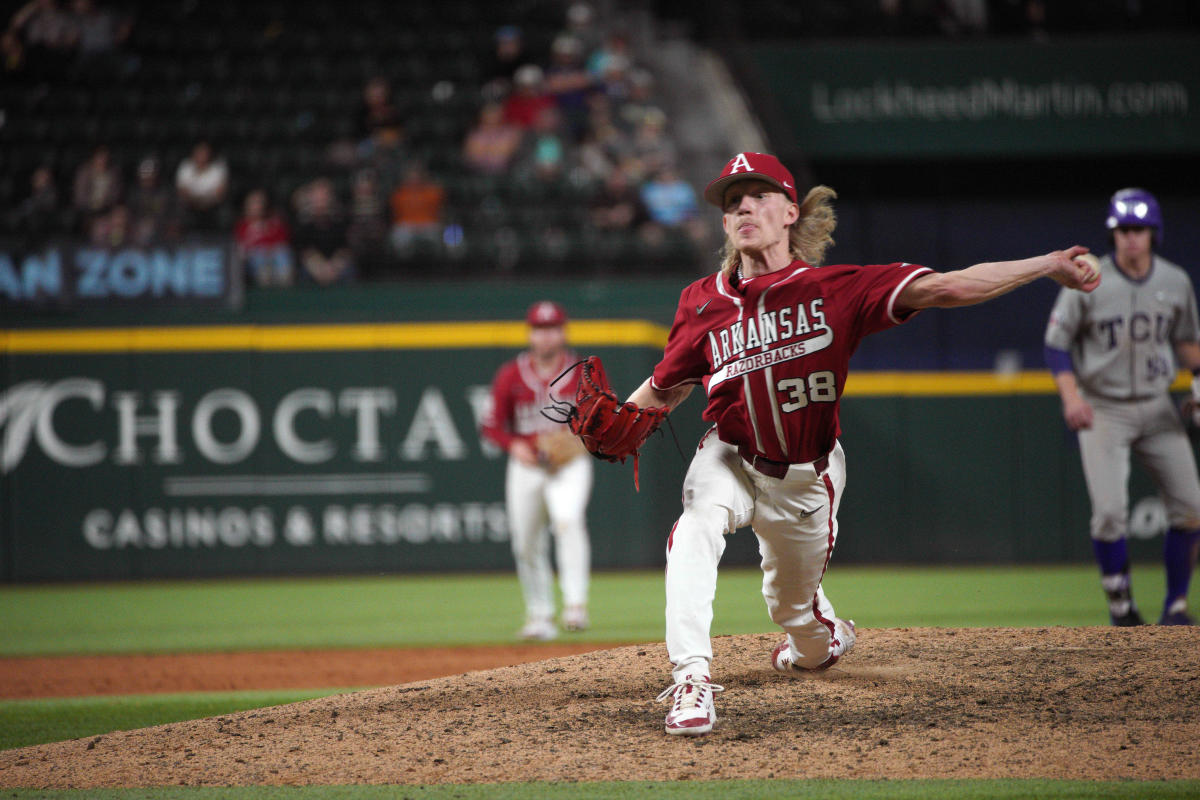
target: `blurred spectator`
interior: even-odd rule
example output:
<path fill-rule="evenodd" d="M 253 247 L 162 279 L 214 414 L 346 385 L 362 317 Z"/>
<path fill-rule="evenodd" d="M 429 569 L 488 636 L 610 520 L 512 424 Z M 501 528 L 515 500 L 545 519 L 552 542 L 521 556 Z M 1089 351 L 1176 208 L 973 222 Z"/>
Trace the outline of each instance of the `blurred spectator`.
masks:
<path fill-rule="evenodd" d="M 622 167 L 618 166 L 610 171 L 601 189 L 593 199 L 590 208 L 590 221 L 594 228 L 604 231 L 635 231 L 647 222 L 649 218 L 637 187 L 631 182 L 627 173 Z"/>
<path fill-rule="evenodd" d="M 359 271 L 368 277 L 376 277 L 384 271 L 387 260 L 387 244 L 388 236 L 384 195 L 374 172 L 368 169 L 357 171 L 354 177 L 351 192 L 350 219 L 347 237 Z"/>
<path fill-rule="evenodd" d="M 30 194 L 17 205 L 10 215 L 9 223 L 11 228 L 16 230 L 25 246 L 34 247 L 41 245 L 56 232 L 60 217 L 59 196 L 53 173 L 49 166 L 43 165 L 34 169 L 30 177 Z"/>
<path fill-rule="evenodd" d="M 595 50 L 588 59 L 586 67 L 594 82 L 605 95 L 618 102 L 627 99 L 631 92 L 631 74 L 633 63 L 625 33 L 617 31 L 610 34 L 606 39 L 603 45 Z"/>
<path fill-rule="evenodd" d="M 609 98 L 603 95 L 595 95 L 592 99 L 589 117 L 588 131 L 580 148 L 579 155 L 580 163 L 590 177 L 602 180 L 620 163 L 627 159 L 633 152 L 631 139 L 615 123 Z"/>
<path fill-rule="evenodd" d="M 412 162 L 402 183 L 393 191 L 390 200 L 392 214 L 391 239 L 394 250 L 399 257 L 410 257 L 419 244 L 441 244 L 441 224 L 445 200 L 445 189 L 430 176 L 419 162 Z"/>
<path fill-rule="evenodd" d="M 525 64 L 516 71 L 514 78 L 514 89 L 504 101 L 504 116 L 507 121 L 524 129 L 532 128 L 541 111 L 555 105 L 555 100 L 544 91 L 544 71 L 535 64 Z"/>
<path fill-rule="evenodd" d="M 250 282 L 259 287 L 290 286 L 294 279 L 293 257 L 290 245 L 290 231 L 282 216 L 270 206 L 266 191 L 260 188 L 250 191 L 244 199 L 242 216 L 237 220 L 234 230 L 235 258 Z"/>
<path fill-rule="evenodd" d="M 409 150 L 406 146 L 403 126 L 377 128 L 368 148 L 364 149 L 360 148 L 359 166 L 369 169 L 374 173 L 380 186 L 387 190 L 393 188 L 402 181 L 410 158 Z"/>
<path fill-rule="evenodd" d="M 98 8 L 92 0 L 72 0 L 71 7 L 72 11 L 70 22 L 80 57 L 85 59 L 107 54 L 126 40 L 130 33 L 132 25 L 131 19 L 106 8 Z"/>
<path fill-rule="evenodd" d="M 569 35 L 560 35 L 553 42 L 551 63 L 545 74 L 545 91 L 553 97 L 566 125 L 566 130 L 575 142 L 580 140 L 586 128 L 588 108 L 588 98 L 595 88 L 594 80 L 585 67 L 583 45 L 579 39 Z"/>
<path fill-rule="evenodd" d="M 294 249 L 300 265 L 299 280 L 324 285 L 346 283 L 354 280 L 356 269 L 348 239 L 346 222 L 337 204 L 332 183 L 326 179 L 318 179 L 298 192 L 301 220 L 294 237 Z"/>
<path fill-rule="evenodd" d="M 988 26 L 988 0 L 942 0 L 937 8 L 939 14 L 938 23 L 942 33 L 951 37 L 974 36 L 986 33 Z"/>
<path fill-rule="evenodd" d="M 707 229 L 700 217 L 699 207 L 696 194 L 692 186 L 681 178 L 671 166 L 660 169 L 650 180 L 642 184 L 640 194 L 651 222 L 643 228 L 644 237 L 653 244 L 660 244 L 666 240 L 668 234 L 673 232 L 684 233 L 695 245 L 703 246 L 707 238 Z"/>
<path fill-rule="evenodd" d="M 215 157 L 210 144 L 206 141 L 200 141 L 193 148 L 191 155 L 181 162 L 177 170 L 175 183 L 183 214 L 185 228 L 189 231 L 212 232 L 228 227 L 222 224 L 229 181 L 228 169 L 224 161 Z"/>
<path fill-rule="evenodd" d="M 464 161 L 469 167 L 486 174 L 501 174 L 507 170 L 522 141 L 523 134 L 521 129 L 505 120 L 503 107 L 499 103 L 489 102 L 484 105 L 480 112 L 478 122 L 469 132 L 464 143 L 463 154 Z"/>
<path fill-rule="evenodd" d="M 75 174 L 73 184 L 73 205 L 79 214 L 85 229 L 89 228 L 93 219 L 98 216 L 106 213 L 120 201 L 122 190 L 122 182 L 119 170 L 112 162 L 109 149 L 102 145 L 95 148 L 89 158 L 80 165 Z"/>
<path fill-rule="evenodd" d="M 543 183 L 552 183 L 558 180 L 565 172 L 568 155 L 569 140 L 564 133 L 560 114 L 555 107 L 547 107 L 540 112 L 531 135 L 527 136 L 515 166 L 523 177 L 531 177 Z"/>
<path fill-rule="evenodd" d="M 172 238 L 178 233 L 174 212 L 174 197 L 169 187 L 163 184 L 158 159 L 147 155 L 138 165 L 135 182 L 128 194 L 127 204 L 131 220 L 131 235 L 134 242 L 141 246 L 161 243 Z"/>
<path fill-rule="evenodd" d="M 660 111 L 654 102 L 654 81 L 650 71 L 640 68 L 633 68 L 628 77 L 628 96 L 620 103 L 617 119 L 618 124 L 627 132 L 632 133 L 636 131 L 647 114 Z"/>
<path fill-rule="evenodd" d="M 641 163 L 642 175 L 651 176 L 664 169 L 676 166 L 676 151 L 674 143 L 667 134 L 665 113 L 658 109 L 648 109 L 642 118 L 633 138 L 633 152 Z"/>
<path fill-rule="evenodd" d="M 387 79 L 381 76 L 373 76 L 365 82 L 362 92 L 362 100 L 358 114 L 358 132 L 360 140 L 364 146 L 370 147 L 380 132 L 402 127 L 403 115 L 394 100 L 391 86 Z"/>
<path fill-rule="evenodd" d="M 21 71 L 25 66 L 25 47 L 19 35 L 11 29 L 6 29 L 0 36 L 0 59 L 2 59 L 2 73 L 10 75 Z"/>
<path fill-rule="evenodd" d="M 7 28 L 21 40 L 30 61 L 54 61 L 60 54 L 73 50 L 76 44 L 76 33 L 72 26 L 70 16 L 59 7 L 57 0 L 31 0 L 13 14 Z"/>
<path fill-rule="evenodd" d="M 122 204 L 118 204 L 107 212 L 94 216 L 89 223 L 88 234 L 88 242 L 92 247 L 107 249 L 116 249 L 132 244 L 130 218 L 128 208 Z"/>
<path fill-rule="evenodd" d="M 602 34 L 596 24 L 596 13 L 592 6 L 588 3 L 581 0 L 571 4 L 567 9 L 565 20 L 566 24 L 565 33 L 575 39 L 580 43 L 583 52 L 589 53 L 601 46 Z"/>
<path fill-rule="evenodd" d="M 522 65 L 533 60 L 526 52 L 526 45 L 522 29 L 515 25 L 504 25 L 496 30 L 494 38 L 494 48 L 482 71 L 484 97 L 491 99 L 498 99 L 507 95 L 512 89 L 516 70 Z"/>

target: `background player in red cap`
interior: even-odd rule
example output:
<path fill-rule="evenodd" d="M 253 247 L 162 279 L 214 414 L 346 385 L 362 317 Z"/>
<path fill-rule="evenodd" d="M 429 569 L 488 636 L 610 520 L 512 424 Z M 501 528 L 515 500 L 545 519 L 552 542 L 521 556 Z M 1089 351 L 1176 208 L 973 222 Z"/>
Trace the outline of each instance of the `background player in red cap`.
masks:
<path fill-rule="evenodd" d="M 704 418 L 715 424 L 700 441 L 683 484 L 683 511 L 669 537 L 666 582 L 666 642 L 674 683 L 658 697 L 670 704 L 665 727 L 670 734 L 701 735 L 711 730 L 716 718 L 710 668 L 712 607 L 725 536 L 749 524 L 759 540 L 764 596 L 771 617 L 787 634 L 771 655 L 773 668 L 786 672 L 829 668 L 855 644 L 854 622 L 838 617 L 821 584 L 838 532 L 837 513 L 846 479 L 846 460 L 839 442 L 838 406 L 845 384 L 849 360 L 863 336 L 900 324 L 923 308 L 968 305 L 992 299 L 1045 275 L 1070 288 L 1092 291 L 1100 279 L 1074 258 L 1087 250 L 1080 246 L 1018 261 L 983 263 L 945 274 L 909 263 L 819 267 L 835 226 L 831 188 L 816 185 L 799 201 L 793 176 L 774 156 L 749 152 L 736 155 L 705 191 L 705 199 L 722 209 L 726 240 L 721 270 L 684 288 L 663 357 L 650 376 L 628 399 L 637 405 L 676 407 L 698 383 L 708 395 Z"/>
<path fill-rule="evenodd" d="M 590 564 L 590 546 L 586 524 L 586 511 L 593 480 L 593 465 L 577 439 L 540 413 L 550 403 L 549 384 L 579 358 L 568 348 L 565 335 L 566 313 L 558 303 L 542 300 L 528 309 L 529 348 L 499 368 L 492 383 L 492 406 L 482 425 L 483 434 L 509 453 L 506 477 L 506 505 L 512 548 L 526 608 L 526 622 L 518 635 L 529 640 L 548 640 L 557 637 L 553 577 L 550 559 L 550 533 L 553 537 L 564 608 L 561 621 L 566 630 L 581 631 L 588 626 L 587 602 Z M 578 380 L 577 370 L 555 384 L 556 395 L 573 394 Z"/>

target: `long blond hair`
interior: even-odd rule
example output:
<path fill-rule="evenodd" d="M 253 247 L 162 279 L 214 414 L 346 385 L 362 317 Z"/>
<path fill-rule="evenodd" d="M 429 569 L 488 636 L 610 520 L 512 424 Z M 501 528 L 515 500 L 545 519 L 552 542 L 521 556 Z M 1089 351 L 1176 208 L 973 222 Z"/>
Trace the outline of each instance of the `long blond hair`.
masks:
<path fill-rule="evenodd" d="M 789 254 L 792 258 L 801 260 L 813 266 L 819 266 L 827 250 L 834 242 L 832 234 L 837 222 L 832 202 L 837 196 L 833 189 L 824 185 L 817 185 L 810 189 L 799 206 L 799 218 L 789 227 Z M 721 270 L 731 276 L 740 264 L 740 254 L 727 235 L 722 251 Z"/>

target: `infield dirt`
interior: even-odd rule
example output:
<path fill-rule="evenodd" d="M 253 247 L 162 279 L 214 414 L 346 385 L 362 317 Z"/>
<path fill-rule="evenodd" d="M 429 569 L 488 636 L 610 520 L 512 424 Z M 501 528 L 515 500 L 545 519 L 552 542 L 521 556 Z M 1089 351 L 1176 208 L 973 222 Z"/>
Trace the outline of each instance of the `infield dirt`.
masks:
<path fill-rule="evenodd" d="M 284 706 L 0 752 L 0 786 L 50 788 L 173 785 L 333 784 L 795 778 L 965 778 L 1200 779 L 1200 628 L 1142 628 L 948 629 L 863 629 L 853 653 L 828 672 L 792 677 L 773 673 L 767 661 L 777 633 L 715 638 L 714 680 L 726 688 L 717 696 L 718 722 L 712 734 L 698 739 L 668 737 L 662 730 L 663 707 L 653 699 L 668 684 L 666 652 L 660 643 L 621 647 L 333 696 Z"/>

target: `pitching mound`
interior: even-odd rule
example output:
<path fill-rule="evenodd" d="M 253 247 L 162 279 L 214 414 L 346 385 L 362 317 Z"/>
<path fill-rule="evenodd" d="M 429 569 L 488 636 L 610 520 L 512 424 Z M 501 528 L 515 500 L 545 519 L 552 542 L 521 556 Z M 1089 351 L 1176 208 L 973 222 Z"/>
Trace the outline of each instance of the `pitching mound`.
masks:
<path fill-rule="evenodd" d="M 772 672 L 767 661 L 778 635 L 731 636 L 715 639 L 718 722 L 713 734 L 699 739 L 668 737 L 661 728 L 665 709 L 653 699 L 668 683 L 663 645 L 632 646 L 326 698 L 295 704 L 0 753 L 0 785 L 55 788 L 169 785 L 331 784 L 790 778 L 976 778 L 1159 779 L 1200 778 L 1200 628 L 946 629 L 861 630 L 855 651 L 829 672 L 791 678 Z"/>

